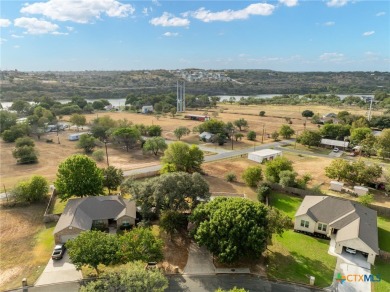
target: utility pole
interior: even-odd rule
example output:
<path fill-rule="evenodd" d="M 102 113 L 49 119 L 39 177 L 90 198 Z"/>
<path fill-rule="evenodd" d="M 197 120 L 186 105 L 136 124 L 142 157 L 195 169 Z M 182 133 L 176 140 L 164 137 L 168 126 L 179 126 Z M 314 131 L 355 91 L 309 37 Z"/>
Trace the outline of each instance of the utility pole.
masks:
<path fill-rule="evenodd" d="M 232 129 L 231 132 L 231 150 L 233 150 L 233 139 L 234 129 Z"/>
<path fill-rule="evenodd" d="M 263 124 L 263 128 L 262 137 L 261 143 L 263 144 L 265 131 L 265 124 Z"/>
<path fill-rule="evenodd" d="M 107 149 L 107 140 L 106 139 L 103 141 L 105 145 L 106 157 L 107 162 L 107 166 L 109 166 L 108 152 Z"/>
<path fill-rule="evenodd" d="M 371 121 L 372 107 L 372 105 L 374 97 L 372 97 L 370 103 L 370 105 L 368 115 L 368 121 Z"/>

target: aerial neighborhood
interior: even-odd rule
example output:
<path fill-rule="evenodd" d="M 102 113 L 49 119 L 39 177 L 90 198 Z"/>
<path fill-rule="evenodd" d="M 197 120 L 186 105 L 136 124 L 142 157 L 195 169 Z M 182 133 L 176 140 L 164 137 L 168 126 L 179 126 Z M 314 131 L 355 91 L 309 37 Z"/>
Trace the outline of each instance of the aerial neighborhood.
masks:
<path fill-rule="evenodd" d="M 87 99 L 77 95 L 66 101 L 49 96 L 37 97 L 33 100 L 15 99 L 2 103 L 1 117 L 1 178 L 3 191 L 0 197 L 2 290 L 32 287 L 38 291 L 49 285 L 69 285 L 69 291 L 107 291 L 113 286 L 130 292 L 137 285 L 147 291 L 253 291 L 264 289 L 306 291 L 388 291 L 390 287 L 390 136 L 389 93 L 377 91 L 372 96 L 376 103 L 366 102 L 359 94 L 340 98 L 337 108 L 332 105 L 337 95 L 303 95 L 293 103 L 280 106 L 282 97 L 228 97 L 192 94 L 188 83 L 185 90 L 167 94 L 129 94 L 123 99 Z M 16 73 L 2 72 L 5 81 Z M 183 285 L 180 276 L 188 280 Z M 161 73 L 150 71 L 150 75 Z"/>

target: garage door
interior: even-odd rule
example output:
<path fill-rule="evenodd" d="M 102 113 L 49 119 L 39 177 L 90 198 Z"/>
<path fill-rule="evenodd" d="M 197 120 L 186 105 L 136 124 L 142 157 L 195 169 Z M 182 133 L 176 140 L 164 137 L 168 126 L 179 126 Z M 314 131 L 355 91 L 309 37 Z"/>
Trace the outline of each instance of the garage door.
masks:
<path fill-rule="evenodd" d="M 77 237 L 78 234 L 73 234 L 71 235 L 61 235 L 61 243 L 66 243 L 66 241 L 67 241 L 76 237 Z"/>

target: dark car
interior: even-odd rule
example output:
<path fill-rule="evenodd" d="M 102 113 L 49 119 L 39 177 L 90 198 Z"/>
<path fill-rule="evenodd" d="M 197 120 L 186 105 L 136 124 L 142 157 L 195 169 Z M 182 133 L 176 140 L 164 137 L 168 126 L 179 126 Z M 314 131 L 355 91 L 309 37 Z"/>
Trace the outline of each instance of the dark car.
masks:
<path fill-rule="evenodd" d="M 59 244 L 57 245 L 56 245 L 53 251 L 52 255 L 52 259 L 54 260 L 58 260 L 62 259 L 65 252 L 66 248 L 64 244 Z"/>

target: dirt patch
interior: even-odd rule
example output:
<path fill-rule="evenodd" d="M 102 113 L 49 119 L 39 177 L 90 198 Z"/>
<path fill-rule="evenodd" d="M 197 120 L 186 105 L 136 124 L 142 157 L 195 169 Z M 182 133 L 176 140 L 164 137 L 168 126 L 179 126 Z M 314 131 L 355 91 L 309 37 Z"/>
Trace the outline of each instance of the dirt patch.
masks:
<path fill-rule="evenodd" d="M 187 262 L 188 258 L 189 248 L 191 240 L 187 234 L 182 233 L 174 235 L 172 239 L 165 233 L 162 230 L 160 233 L 161 238 L 164 240 L 164 261 L 160 264 L 164 271 L 168 273 L 175 273 L 175 267 L 179 267 L 178 268 L 179 273 L 182 273 Z"/>

